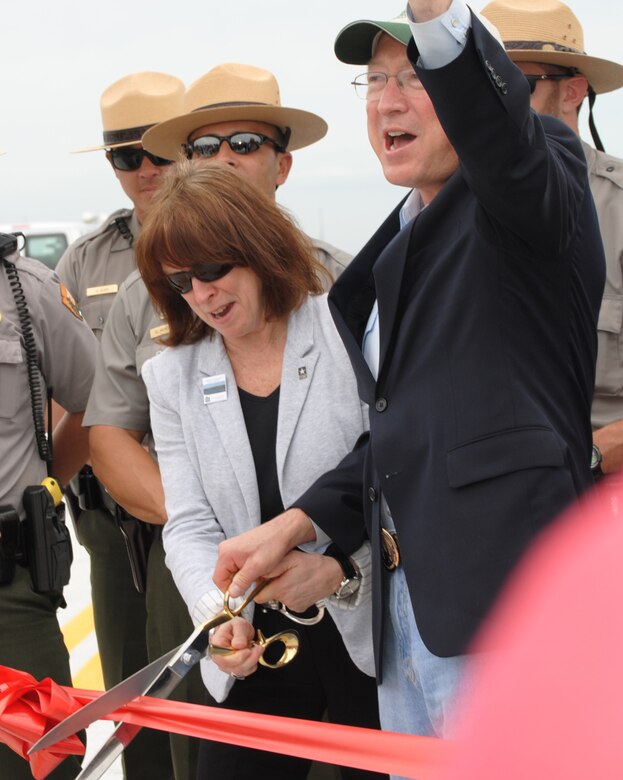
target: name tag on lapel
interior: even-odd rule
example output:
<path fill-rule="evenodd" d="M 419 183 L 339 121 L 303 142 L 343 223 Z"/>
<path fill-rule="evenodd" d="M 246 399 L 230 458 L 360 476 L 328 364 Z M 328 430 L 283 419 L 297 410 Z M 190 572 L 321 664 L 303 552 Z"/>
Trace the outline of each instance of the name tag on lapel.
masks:
<path fill-rule="evenodd" d="M 225 374 L 221 374 L 208 377 L 204 377 L 202 380 L 202 388 L 204 404 L 212 403 L 227 400 L 227 393 L 226 378 Z"/>

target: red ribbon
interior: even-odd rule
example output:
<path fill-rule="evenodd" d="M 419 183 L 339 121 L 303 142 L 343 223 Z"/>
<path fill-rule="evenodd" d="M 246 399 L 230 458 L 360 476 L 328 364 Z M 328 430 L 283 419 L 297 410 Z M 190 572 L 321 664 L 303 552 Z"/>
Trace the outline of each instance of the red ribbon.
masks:
<path fill-rule="evenodd" d="M 176 733 L 372 771 L 390 773 L 420 780 L 437 780 L 448 753 L 448 743 L 438 739 L 297 719 L 228 710 L 147 697 L 140 697 L 105 718 Z M 42 780 L 69 754 L 84 754 L 84 745 L 74 736 L 27 757 L 27 750 L 49 729 L 88 702 L 98 697 L 102 693 L 59 686 L 48 678 L 39 683 L 29 674 L 0 666 L 0 740 L 31 762 L 31 769 L 35 778 Z"/>

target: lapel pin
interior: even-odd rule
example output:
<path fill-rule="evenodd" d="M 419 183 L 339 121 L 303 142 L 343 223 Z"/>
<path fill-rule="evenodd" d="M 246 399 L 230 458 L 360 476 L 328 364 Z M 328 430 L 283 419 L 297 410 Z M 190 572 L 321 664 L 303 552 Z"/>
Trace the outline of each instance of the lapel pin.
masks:
<path fill-rule="evenodd" d="M 307 377 L 307 371 L 306 366 L 302 366 L 298 368 L 298 374 L 299 380 L 306 379 Z"/>

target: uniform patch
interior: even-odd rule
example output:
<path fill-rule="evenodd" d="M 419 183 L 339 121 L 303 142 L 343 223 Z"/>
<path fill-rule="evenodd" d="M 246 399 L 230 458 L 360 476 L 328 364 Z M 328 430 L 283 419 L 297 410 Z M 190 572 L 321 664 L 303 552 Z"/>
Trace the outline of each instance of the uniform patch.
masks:
<path fill-rule="evenodd" d="M 73 297 L 69 291 L 63 283 L 60 284 L 61 301 L 64 306 L 78 319 L 83 320 L 83 317 Z"/>
<path fill-rule="evenodd" d="M 169 334 L 170 330 L 168 324 L 163 324 L 165 325 L 155 327 L 150 329 L 149 333 L 150 339 L 156 339 Z"/>
<path fill-rule="evenodd" d="M 87 287 L 86 292 L 87 297 L 100 296 L 100 295 L 115 294 L 118 292 L 119 286 L 118 284 L 112 284 L 108 285 L 105 285 L 93 287 Z"/>

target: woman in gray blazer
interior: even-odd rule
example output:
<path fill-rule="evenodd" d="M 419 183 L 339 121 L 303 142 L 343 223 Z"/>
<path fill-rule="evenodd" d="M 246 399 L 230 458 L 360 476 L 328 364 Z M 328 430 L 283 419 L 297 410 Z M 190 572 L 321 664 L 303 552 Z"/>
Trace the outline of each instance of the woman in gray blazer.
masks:
<path fill-rule="evenodd" d="M 340 462 L 367 427 L 367 413 L 359 401 L 353 373 L 321 292 L 323 268 L 315 261 L 306 238 L 278 206 L 227 166 L 181 163 L 162 186 L 137 243 L 137 263 L 152 297 L 168 324 L 167 349 L 143 365 L 142 374 L 149 393 L 152 424 L 165 491 L 168 519 L 164 529 L 165 557 L 194 622 L 200 623 L 222 609 L 223 596 L 211 580 L 220 542 L 275 516 L 328 468 Z M 202 661 L 202 676 L 212 698 L 230 708 L 318 720 L 326 709 L 332 722 L 379 727 L 372 658 L 370 602 L 365 573 L 370 564 L 367 542 L 350 560 L 332 546 L 329 555 L 294 551 L 289 562 L 294 608 L 320 580 L 333 582 L 337 594 L 327 602 L 328 613 L 318 625 L 302 628 L 300 653 L 290 665 L 276 671 L 263 668 L 240 680 L 225 671 L 229 660 Z M 198 778 L 307 777 L 309 761 L 205 741 L 201 749 Z M 267 636 L 293 626 L 286 617 L 261 604 L 245 616 Z M 344 778 L 380 777 L 352 769 L 341 770 Z"/>

